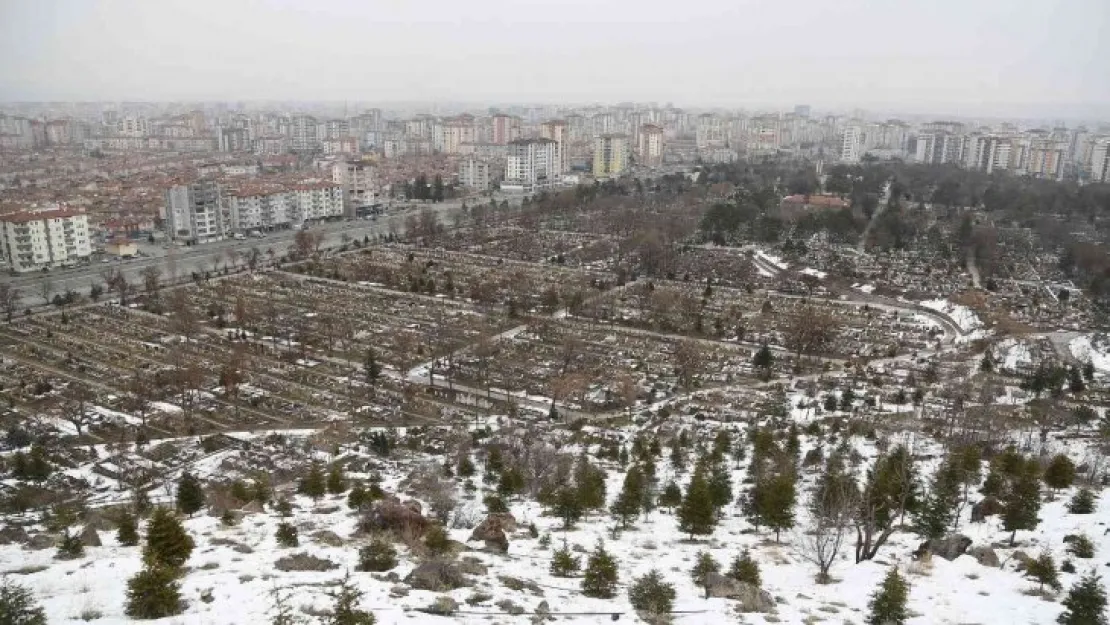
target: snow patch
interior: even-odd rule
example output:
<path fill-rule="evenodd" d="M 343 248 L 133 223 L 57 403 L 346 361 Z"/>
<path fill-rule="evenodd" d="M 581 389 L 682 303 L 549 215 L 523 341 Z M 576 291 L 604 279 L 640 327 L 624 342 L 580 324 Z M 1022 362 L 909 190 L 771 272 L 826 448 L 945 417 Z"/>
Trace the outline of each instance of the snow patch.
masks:
<path fill-rule="evenodd" d="M 1083 362 L 1091 362 L 1096 372 L 1104 374 L 1110 373 L 1110 337 L 1104 334 L 1093 334 L 1076 337 L 1069 342 L 1068 347 L 1074 357 Z"/>

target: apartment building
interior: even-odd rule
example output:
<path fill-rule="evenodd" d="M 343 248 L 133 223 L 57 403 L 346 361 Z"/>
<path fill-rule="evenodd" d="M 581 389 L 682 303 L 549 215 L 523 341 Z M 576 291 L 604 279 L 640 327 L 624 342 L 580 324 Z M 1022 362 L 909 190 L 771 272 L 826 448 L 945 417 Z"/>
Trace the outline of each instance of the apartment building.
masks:
<path fill-rule="evenodd" d="M 250 186 L 231 190 L 224 196 L 230 217 L 235 226 L 236 231 L 245 233 L 254 230 L 270 230 L 289 227 L 291 223 L 291 209 L 288 194 L 282 189 L 268 189 Z"/>
<path fill-rule="evenodd" d="M 175 185 L 167 190 L 161 216 L 168 239 L 199 243 L 217 241 L 225 238 L 232 233 L 232 225 L 230 215 L 224 205 L 219 184 L 210 180 L 202 180 L 191 184 Z"/>
<path fill-rule="evenodd" d="M 1110 137 L 1103 137 L 1094 141 L 1091 153 L 1090 181 L 1110 183 Z"/>
<path fill-rule="evenodd" d="M 465 115 L 448 121 L 442 127 L 442 146 L 440 149 L 447 154 L 460 154 L 463 143 L 474 143 L 476 139 L 476 134 L 473 116 Z"/>
<path fill-rule="evenodd" d="M 556 156 L 556 173 L 560 175 L 569 170 L 569 154 L 568 145 L 570 138 L 569 127 L 567 122 L 563 120 L 552 120 L 543 123 L 540 128 L 542 138 L 549 139 L 555 142 Z"/>
<path fill-rule="evenodd" d="M 695 134 L 697 148 L 699 151 L 722 147 L 726 144 L 725 129 L 725 125 L 720 117 L 709 113 L 706 113 L 698 116 Z"/>
<path fill-rule="evenodd" d="M 595 138 L 593 156 L 593 175 L 599 178 L 619 176 L 626 172 L 630 164 L 629 159 L 630 148 L 628 135 L 622 134 L 605 134 Z"/>
<path fill-rule="evenodd" d="M 298 184 L 288 191 L 292 207 L 291 215 L 294 226 L 306 222 L 315 221 L 344 216 L 343 188 L 333 183 L 321 182 Z"/>
<path fill-rule="evenodd" d="M 654 124 L 644 124 L 640 129 L 638 136 L 637 154 L 640 164 L 645 166 L 652 167 L 661 165 L 663 160 L 664 135 L 664 131 L 662 127 Z"/>
<path fill-rule="evenodd" d="M 87 217 L 84 213 L 54 208 L 36 212 L 25 212 L 0 216 L 0 254 L 14 272 L 26 272 L 48 268 L 71 266 L 89 257 L 92 253 Z"/>
<path fill-rule="evenodd" d="M 319 145 L 320 138 L 318 137 L 317 122 L 314 116 L 306 115 L 296 115 L 291 118 L 289 126 L 290 142 L 290 149 L 294 152 L 311 152 L 316 150 Z"/>
<path fill-rule="evenodd" d="M 541 138 L 539 139 L 519 139 L 510 143 L 506 165 L 505 179 L 501 184 L 501 190 L 531 194 L 558 184 L 559 178 L 555 140 Z"/>
<path fill-rule="evenodd" d="M 381 188 L 377 166 L 370 162 L 362 161 L 340 161 L 332 165 L 332 182 L 341 188 L 345 216 L 357 216 L 359 207 L 366 207 L 377 203 Z"/>
<path fill-rule="evenodd" d="M 488 162 L 474 156 L 470 156 L 459 161 L 458 170 L 458 181 L 460 185 L 468 189 L 479 191 L 486 191 L 490 189 L 491 176 L 490 173 L 490 166 Z"/>
<path fill-rule="evenodd" d="M 501 114 L 492 117 L 491 122 L 491 143 L 503 145 L 520 138 L 521 132 L 521 119 L 518 117 Z"/>
<path fill-rule="evenodd" d="M 861 128 L 856 125 L 846 126 L 840 133 L 839 149 L 839 161 L 847 163 L 856 163 L 860 161 L 861 151 Z"/>

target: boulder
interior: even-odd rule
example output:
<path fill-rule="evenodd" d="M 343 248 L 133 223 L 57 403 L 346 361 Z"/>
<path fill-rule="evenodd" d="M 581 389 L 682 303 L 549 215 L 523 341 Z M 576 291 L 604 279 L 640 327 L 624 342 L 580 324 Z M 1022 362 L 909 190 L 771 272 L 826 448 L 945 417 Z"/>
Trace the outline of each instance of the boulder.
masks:
<path fill-rule="evenodd" d="M 98 547 L 102 546 L 102 543 L 98 533 L 92 526 L 86 525 L 79 536 L 80 542 L 86 547 Z"/>
<path fill-rule="evenodd" d="M 40 550 L 52 548 L 56 546 L 57 542 L 54 537 L 47 534 L 39 534 L 29 535 L 23 543 L 24 547 L 30 550 Z"/>
<path fill-rule="evenodd" d="M 1004 507 L 998 499 L 992 496 L 988 496 L 971 507 L 971 521 L 976 523 L 983 522 L 987 517 L 1000 514 L 1004 511 Z"/>
<path fill-rule="evenodd" d="M 333 547 L 340 547 L 344 544 L 344 540 L 337 534 L 329 530 L 320 530 L 311 535 L 311 538 L 316 542 Z"/>
<path fill-rule="evenodd" d="M 25 542 L 28 538 L 27 532 L 22 527 L 16 526 L 7 526 L 0 530 L 0 545 L 2 545 Z"/>
<path fill-rule="evenodd" d="M 253 500 L 240 507 L 239 511 L 244 514 L 253 513 L 263 513 L 264 511 L 263 505 L 259 502 L 255 500 Z"/>
<path fill-rule="evenodd" d="M 376 501 L 365 516 L 360 526 L 363 531 L 394 531 L 407 533 L 416 537 L 421 536 L 431 526 L 432 522 L 421 515 L 419 503 L 415 502 L 408 502 L 402 503 L 397 499 L 393 497 Z"/>
<path fill-rule="evenodd" d="M 515 519 L 508 513 L 490 514 L 473 530 L 469 540 L 474 541 L 483 541 L 489 550 L 504 553 L 508 551 L 508 542 L 507 533 L 513 531 L 516 527 Z"/>
<path fill-rule="evenodd" d="M 92 509 L 86 512 L 84 520 L 86 526 L 91 527 L 98 531 L 110 531 L 116 528 L 116 524 L 113 520 L 111 515 L 102 510 Z"/>
<path fill-rule="evenodd" d="M 996 553 L 991 547 L 985 546 L 976 546 L 967 550 L 966 554 L 975 558 L 980 565 L 995 568 L 999 567 L 1001 563 Z"/>
<path fill-rule="evenodd" d="M 338 568 L 337 564 L 329 560 L 313 556 L 303 552 L 281 558 L 275 562 L 275 568 L 281 571 L 326 571 Z"/>
<path fill-rule="evenodd" d="M 773 597 L 767 592 L 754 585 L 736 580 L 717 573 L 710 573 L 707 578 L 707 589 L 710 597 L 738 599 L 740 612 L 768 612 L 776 605 Z"/>
<path fill-rule="evenodd" d="M 550 614 L 550 606 L 546 600 L 542 600 L 536 607 L 530 620 L 533 625 L 540 625 L 546 621 L 556 621 L 555 617 Z"/>
<path fill-rule="evenodd" d="M 437 560 L 431 560 L 420 564 L 404 579 L 405 583 L 416 589 L 440 592 L 448 591 L 469 585 L 470 581 L 466 577 L 453 563 Z"/>
<path fill-rule="evenodd" d="M 952 534 L 940 539 L 931 539 L 920 544 L 915 554 L 917 557 L 926 552 L 945 559 L 951 561 L 964 554 L 972 543 L 972 540 L 966 536 L 958 534 Z"/>

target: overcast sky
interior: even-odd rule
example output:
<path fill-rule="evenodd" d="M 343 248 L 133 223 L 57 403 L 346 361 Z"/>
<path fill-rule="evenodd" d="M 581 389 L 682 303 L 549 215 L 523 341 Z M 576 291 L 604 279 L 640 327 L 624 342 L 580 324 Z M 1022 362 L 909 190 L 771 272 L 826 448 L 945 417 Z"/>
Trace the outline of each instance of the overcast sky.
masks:
<path fill-rule="evenodd" d="M 1064 114 L 1081 111 L 1110 118 L 1110 0 L 201 0 L 0 0 L 0 100 L 292 100 L 562 102 L 670 101 L 683 106 L 743 106 L 811 104 L 816 108 L 864 108 L 977 115 Z"/>

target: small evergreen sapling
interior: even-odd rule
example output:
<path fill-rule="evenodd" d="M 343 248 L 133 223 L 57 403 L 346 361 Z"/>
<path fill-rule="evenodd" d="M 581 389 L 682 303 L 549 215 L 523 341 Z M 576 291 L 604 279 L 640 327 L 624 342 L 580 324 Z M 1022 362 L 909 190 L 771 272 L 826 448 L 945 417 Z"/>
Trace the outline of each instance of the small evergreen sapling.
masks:
<path fill-rule="evenodd" d="M 554 552 L 550 567 L 550 571 L 553 576 L 566 578 L 575 576 L 578 572 L 580 568 L 580 559 L 572 553 L 564 540 L 563 547 Z"/>
<path fill-rule="evenodd" d="M 634 580 L 628 591 L 629 599 L 631 604 L 635 610 L 654 616 L 667 615 L 672 611 L 676 593 L 674 586 L 665 582 L 656 570 L 652 569 L 645 575 Z"/>
<path fill-rule="evenodd" d="M 691 576 L 696 585 L 704 589 L 705 597 L 709 598 L 710 589 L 709 582 L 711 574 L 719 573 L 720 569 L 719 563 L 714 559 L 710 553 L 706 551 L 698 552 L 695 564 L 691 572 Z"/>
<path fill-rule="evenodd" d="M 873 594 L 869 605 L 870 613 L 865 622 L 869 625 L 903 625 L 908 617 L 907 603 L 908 601 L 909 585 L 899 574 L 896 568 L 892 568 L 884 579 L 879 589 Z"/>
<path fill-rule="evenodd" d="M 275 537 L 280 547 L 293 548 L 299 546 L 299 539 L 297 527 L 287 522 L 283 522 L 278 525 L 275 535 Z"/>
<path fill-rule="evenodd" d="M 1044 552 L 1035 560 L 1029 562 L 1026 568 L 1026 576 L 1032 578 L 1038 582 L 1040 590 L 1047 584 L 1051 589 L 1059 591 L 1061 587 L 1057 570 L 1053 559 L 1048 552 Z"/>
<path fill-rule="evenodd" d="M 382 538 L 375 538 L 370 544 L 360 549 L 359 554 L 359 565 L 357 570 L 367 572 L 385 572 L 397 566 L 397 554 L 394 546 Z"/>
<path fill-rule="evenodd" d="M 326 482 L 326 488 L 328 493 L 333 494 L 341 494 L 347 490 L 347 481 L 341 466 L 337 463 L 333 463 L 330 467 Z"/>
<path fill-rule="evenodd" d="M 137 521 L 134 515 L 128 510 L 123 510 L 119 514 L 116 520 L 117 528 L 116 538 L 121 546 L 134 546 L 138 545 L 140 539 L 137 526 Z"/>
<path fill-rule="evenodd" d="M 1088 559 L 1094 557 L 1095 553 L 1095 547 L 1092 541 L 1086 535 L 1081 534 L 1070 537 L 1070 541 L 1066 539 L 1069 543 L 1067 550 L 1068 553 L 1078 558 Z"/>
<path fill-rule="evenodd" d="M 203 507 L 205 498 L 203 487 L 198 479 L 189 472 L 185 472 L 182 476 L 178 484 L 176 496 L 176 505 L 178 510 L 185 515 L 191 515 L 197 512 Z"/>
<path fill-rule="evenodd" d="M 758 563 L 752 558 L 748 549 L 745 549 L 742 554 L 733 560 L 730 567 L 727 576 L 737 581 L 748 583 L 757 587 L 761 587 L 761 578 Z"/>
<path fill-rule="evenodd" d="M 1057 622 L 1061 625 L 1108 625 L 1105 612 L 1107 601 L 1107 595 L 1101 584 L 1100 577 L 1092 571 L 1077 582 L 1069 591 L 1067 596 L 1062 602 L 1065 608 L 1064 612 L 1058 617 Z"/>
<path fill-rule="evenodd" d="M 195 543 L 182 526 L 179 520 L 167 508 L 156 508 L 147 525 L 147 540 L 143 553 L 144 562 L 151 566 L 159 565 L 173 569 L 179 569 L 187 561 L 195 547 Z"/>
<path fill-rule="evenodd" d="M 605 599 L 612 598 L 615 593 L 615 587 L 619 578 L 617 566 L 611 555 L 604 548 L 603 543 L 599 541 L 594 551 L 590 554 L 582 583 L 583 594 L 588 597 Z"/>
<path fill-rule="evenodd" d="M 1068 507 L 1068 512 L 1072 514 L 1092 514 L 1095 509 L 1096 499 L 1092 490 L 1086 487 L 1081 487 L 1075 494 L 1069 502 Z"/>
<path fill-rule="evenodd" d="M 125 610 L 128 616 L 138 619 L 157 619 L 182 613 L 185 607 L 181 597 L 180 588 L 177 578 L 179 573 L 176 569 L 156 563 L 149 564 L 128 581 L 127 601 Z"/>
<path fill-rule="evenodd" d="M 33 594 L 29 590 L 5 577 L 0 579 L 0 622 L 9 625 L 47 625 L 47 620 L 43 609 L 35 602 Z"/>
<path fill-rule="evenodd" d="M 349 571 L 339 583 L 334 590 L 328 593 L 333 600 L 332 613 L 323 620 L 324 625 L 374 625 L 375 621 L 374 616 L 358 607 L 363 595 L 363 593 L 351 579 Z"/>

